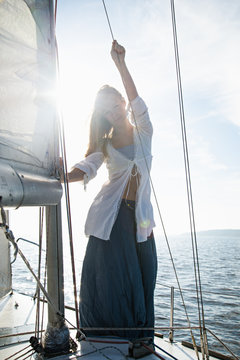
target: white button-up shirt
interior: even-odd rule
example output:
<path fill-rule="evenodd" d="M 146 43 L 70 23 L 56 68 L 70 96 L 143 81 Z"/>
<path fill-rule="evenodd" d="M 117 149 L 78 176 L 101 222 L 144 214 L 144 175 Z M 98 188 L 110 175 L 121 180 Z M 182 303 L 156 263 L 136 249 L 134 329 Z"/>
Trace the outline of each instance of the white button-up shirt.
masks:
<path fill-rule="evenodd" d="M 104 240 L 109 240 L 111 231 L 117 216 L 123 194 L 132 172 L 134 165 L 136 165 L 139 175 L 139 183 L 136 196 L 135 213 L 137 229 L 137 241 L 140 242 L 146 241 L 152 230 L 155 225 L 153 215 L 153 210 L 150 200 L 151 190 L 149 178 L 149 172 L 151 168 L 152 157 L 151 153 L 152 127 L 147 108 L 143 100 L 139 96 L 131 102 L 131 106 L 137 126 L 136 127 L 133 121 L 134 129 L 133 137 L 134 141 L 134 159 L 130 160 L 113 147 L 110 140 L 107 145 L 107 152 L 108 156 L 104 159 L 103 152 L 95 152 L 86 157 L 85 159 L 73 166 L 85 172 L 85 182 L 87 182 L 96 176 L 97 171 L 105 160 L 109 175 L 109 179 L 105 182 L 97 196 L 95 198 L 89 210 L 85 225 L 85 234 L 88 236 L 92 235 Z"/>

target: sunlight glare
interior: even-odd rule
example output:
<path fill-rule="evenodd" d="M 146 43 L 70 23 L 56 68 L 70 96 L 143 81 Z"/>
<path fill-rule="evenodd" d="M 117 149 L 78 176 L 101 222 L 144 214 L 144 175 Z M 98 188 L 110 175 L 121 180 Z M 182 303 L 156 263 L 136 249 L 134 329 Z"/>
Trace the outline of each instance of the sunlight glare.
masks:
<path fill-rule="evenodd" d="M 88 141 L 88 135 L 89 121 L 93 105 L 95 93 L 93 84 L 89 81 L 90 75 L 87 73 L 83 73 L 79 74 L 74 66 L 70 66 L 70 64 L 65 64 L 63 68 L 64 71 L 60 75 L 57 94 L 58 100 L 58 108 L 62 115 L 65 130 L 66 142 L 69 143 L 68 150 L 69 159 L 75 158 L 74 153 L 79 150 L 77 158 L 79 159 L 79 153 L 84 154 Z"/>

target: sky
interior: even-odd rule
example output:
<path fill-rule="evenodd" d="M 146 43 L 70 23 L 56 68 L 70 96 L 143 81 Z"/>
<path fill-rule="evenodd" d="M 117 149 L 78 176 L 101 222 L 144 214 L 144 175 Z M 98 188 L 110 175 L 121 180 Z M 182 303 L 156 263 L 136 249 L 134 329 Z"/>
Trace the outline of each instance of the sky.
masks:
<path fill-rule="evenodd" d="M 175 0 L 176 17 L 186 125 L 194 208 L 196 231 L 216 229 L 240 229 L 240 55 L 240 0 Z M 105 0 L 114 36 L 126 49 L 126 62 L 136 84 L 139 94 L 147 104 L 154 130 L 152 151 L 153 155 L 152 179 L 167 236 L 190 232 L 178 100 L 171 18 L 170 0 Z M 57 23 L 56 31 L 60 63 L 59 104 L 63 116 L 66 142 L 68 169 L 83 158 L 87 147 L 89 121 L 96 93 L 103 84 L 113 85 L 125 95 L 120 77 L 110 56 L 111 44 L 112 40 L 102 2 L 101 0 L 58 0 Z M 84 232 L 84 225 L 88 209 L 93 199 L 107 178 L 106 169 L 102 166 L 97 177 L 88 184 L 86 192 L 80 183 L 70 184 L 70 197 L 75 255 L 78 276 L 80 266 L 78 260 L 82 259 L 87 242 Z M 16 238 L 21 237 L 37 242 L 38 236 L 38 209 L 28 208 L 10 212 L 10 227 Z M 152 197 L 156 224 L 154 231 L 158 246 L 158 254 L 163 252 L 164 244 L 161 237 L 163 232 L 154 197 Z M 63 213 L 64 257 L 68 257 L 65 268 L 70 267 L 65 207 L 63 198 Z"/>
<path fill-rule="evenodd" d="M 196 230 L 223 229 L 235 229 L 240 228 L 240 83 L 240 49 L 239 45 L 240 27 L 240 0 L 175 0 L 176 18 L 185 115 Z M 136 84 L 139 94 L 146 102 L 154 128 L 152 179 L 164 226 L 168 235 L 190 232 L 178 99 L 172 29 L 170 0 L 105 0 L 114 37 L 126 48 L 126 62 Z M 112 39 L 102 1 L 98 0 L 58 0 L 56 32 L 59 52 L 60 78 L 58 91 L 59 105 L 63 115 L 66 141 L 68 169 L 83 158 L 87 147 L 89 121 L 96 93 L 102 85 L 107 84 L 114 86 L 125 96 L 123 85 L 110 55 Z M 90 182 L 85 193 L 80 183 L 70 185 L 70 195 L 74 238 L 84 237 L 84 224 L 89 206 L 108 175 L 103 164 L 96 178 Z M 162 228 L 154 197 L 152 197 L 156 223 L 155 234 L 162 234 Z"/>
<path fill-rule="evenodd" d="M 184 106 L 196 227 L 196 231 L 212 229 L 240 228 L 240 158 L 240 50 L 239 46 L 240 24 L 240 4 L 238 0 L 175 0 L 176 19 L 182 81 Z M 105 1 L 114 37 L 126 48 L 126 62 L 136 84 L 139 94 L 147 104 L 154 128 L 152 180 L 167 233 L 174 234 L 190 231 L 189 224 L 185 178 L 173 43 L 170 0 L 133 0 L 111 1 Z M 103 84 L 110 84 L 118 89 L 125 95 L 121 80 L 110 56 L 110 52 L 112 39 L 102 1 L 98 0 L 58 1 L 57 24 L 57 37 L 59 50 L 60 72 L 60 84 L 59 97 L 65 125 L 68 164 L 69 168 L 84 156 L 88 140 L 88 124 L 96 92 Z M 80 184 L 71 184 L 71 196 L 73 219 L 78 224 L 85 220 L 86 210 L 107 176 L 106 170 L 101 169 L 96 179 L 89 185 L 86 194 Z M 154 197 L 152 198 L 157 226 L 155 231 L 162 232 Z"/>

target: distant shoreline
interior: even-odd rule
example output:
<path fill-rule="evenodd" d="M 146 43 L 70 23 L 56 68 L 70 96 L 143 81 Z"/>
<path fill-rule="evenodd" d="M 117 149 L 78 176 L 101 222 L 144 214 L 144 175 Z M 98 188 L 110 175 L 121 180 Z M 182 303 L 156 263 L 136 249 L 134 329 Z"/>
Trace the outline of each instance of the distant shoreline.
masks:
<path fill-rule="evenodd" d="M 197 235 L 200 236 L 220 236 L 239 237 L 240 239 L 240 229 L 212 229 L 214 230 L 197 231 Z M 183 233 L 185 234 L 181 234 L 181 236 L 184 236 L 190 233 Z"/>

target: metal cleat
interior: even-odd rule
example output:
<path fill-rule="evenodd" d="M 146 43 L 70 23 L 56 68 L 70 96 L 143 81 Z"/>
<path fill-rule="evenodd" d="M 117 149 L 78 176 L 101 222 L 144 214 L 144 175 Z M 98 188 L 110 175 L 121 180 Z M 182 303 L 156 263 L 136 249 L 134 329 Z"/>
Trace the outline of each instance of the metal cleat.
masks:
<path fill-rule="evenodd" d="M 143 338 L 137 339 L 132 342 L 130 342 L 129 347 L 129 356 L 135 358 L 133 359 L 138 359 L 150 354 L 154 351 L 153 339 L 150 337 L 146 337 L 148 338 Z M 148 348 L 144 347 L 147 346 Z"/>

